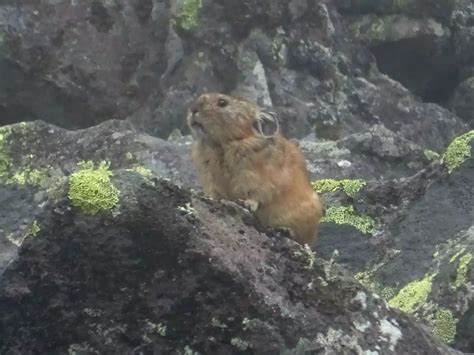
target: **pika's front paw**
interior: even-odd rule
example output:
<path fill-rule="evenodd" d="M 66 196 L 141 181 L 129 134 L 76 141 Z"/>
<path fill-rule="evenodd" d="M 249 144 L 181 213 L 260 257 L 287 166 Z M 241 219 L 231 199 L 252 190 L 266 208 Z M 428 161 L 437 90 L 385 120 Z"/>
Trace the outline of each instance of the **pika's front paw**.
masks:
<path fill-rule="evenodd" d="M 257 201 L 249 199 L 245 200 L 240 200 L 238 201 L 240 205 L 241 205 L 252 212 L 255 212 L 258 208 L 259 204 L 258 201 Z"/>

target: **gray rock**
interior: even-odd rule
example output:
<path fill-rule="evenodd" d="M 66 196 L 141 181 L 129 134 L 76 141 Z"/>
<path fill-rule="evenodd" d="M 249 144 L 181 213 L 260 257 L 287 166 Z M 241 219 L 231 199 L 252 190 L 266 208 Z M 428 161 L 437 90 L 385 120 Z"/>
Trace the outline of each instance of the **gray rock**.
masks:
<path fill-rule="evenodd" d="M 441 344 L 424 329 L 405 315 L 387 307 L 386 303 L 346 277 L 334 264 L 322 261 L 278 231 L 261 234 L 254 228 L 255 223 L 246 211 L 232 204 L 222 204 L 199 198 L 162 181 L 150 181 L 133 172 L 115 171 L 112 182 L 120 192 L 119 208 L 113 213 L 105 212 L 89 217 L 71 206 L 66 197 L 48 207 L 39 219 L 41 230 L 35 237 L 28 237 L 22 245 L 18 256 L 3 273 L 0 288 L 0 350 L 4 353 L 62 353 L 70 351 L 129 353 L 160 353 L 189 352 L 226 354 L 279 352 L 290 354 L 314 351 L 327 353 L 366 352 L 452 354 L 456 353 Z"/>

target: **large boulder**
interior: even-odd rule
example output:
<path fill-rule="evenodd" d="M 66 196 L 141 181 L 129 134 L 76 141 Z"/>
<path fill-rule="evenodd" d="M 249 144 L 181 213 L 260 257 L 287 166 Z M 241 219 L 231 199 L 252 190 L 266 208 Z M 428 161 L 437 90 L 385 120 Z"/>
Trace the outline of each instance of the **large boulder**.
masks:
<path fill-rule="evenodd" d="M 258 232 L 259 226 L 248 212 L 232 204 L 223 204 L 198 197 L 165 182 L 147 178 L 133 171 L 118 170 L 110 171 L 102 165 L 96 169 L 88 167 L 73 173 L 66 183 L 68 193 L 49 203 L 37 220 L 37 228 L 23 242 L 16 257 L 2 273 L 0 284 L 0 351 L 5 354 L 46 353 L 183 353 L 246 354 L 278 353 L 297 354 L 309 352 L 340 353 L 410 353 L 455 354 L 407 316 L 391 308 L 379 297 L 373 295 L 339 271 L 336 265 L 322 260 L 291 240 L 281 231 Z M 83 199 L 93 190 L 95 198 Z"/>
<path fill-rule="evenodd" d="M 319 139 L 338 140 L 382 124 L 388 129 L 423 148 L 440 149 L 465 128 L 458 117 L 436 105 L 423 104 L 402 86 L 378 72 L 375 60 L 364 41 L 354 42 L 350 35 L 352 16 L 340 13 L 337 4 L 320 1 L 218 1 L 183 0 L 174 2 L 128 1 L 105 2 L 93 0 L 79 2 L 41 0 L 34 2 L 13 3 L 8 1 L 0 4 L 0 72 L 5 79 L 0 84 L 0 116 L 3 123 L 39 119 L 67 128 L 87 127 L 109 119 L 128 119 L 136 128 L 164 139 L 176 128 L 187 130 L 184 123 L 186 109 L 195 96 L 205 91 L 218 91 L 242 95 L 263 105 L 270 106 L 281 116 L 283 130 L 291 137 L 301 138 L 314 131 Z M 402 19 L 402 28 L 424 46 L 412 45 L 428 58 L 438 58 L 430 52 L 445 44 L 451 33 L 442 20 L 435 17 L 424 20 Z M 434 77 L 433 72 L 448 74 L 450 65 L 427 66 L 422 78 L 412 76 L 413 70 L 403 72 L 403 77 L 409 77 L 424 87 L 435 87 L 424 79 Z M 431 1 L 422 1 L 415 8 L 442 13 L 451 6 L 430 6 Z M 415 33 L 422 20 L 422 31 Z M 404 56 L 414 51 L 404 50 Z"/>
<path fill-rule="evenodd" d="M 474 185 L 474 131 L 470 131 L 454 140 L 441 157 L 429 167 L 410 177 L 384 181 L 320 181 L 316 186 L 330 205 L 325 224 L 315 249 L 325 258 L 332 257 L 372 290 L 384 297 L 389 304 L 411 314 L 431 327 L 438 336 L 455 348 L 469 353 L 473 352 L 472 331 L 474 303 L 474 233 L 474 207 L 473 203 Z"/>

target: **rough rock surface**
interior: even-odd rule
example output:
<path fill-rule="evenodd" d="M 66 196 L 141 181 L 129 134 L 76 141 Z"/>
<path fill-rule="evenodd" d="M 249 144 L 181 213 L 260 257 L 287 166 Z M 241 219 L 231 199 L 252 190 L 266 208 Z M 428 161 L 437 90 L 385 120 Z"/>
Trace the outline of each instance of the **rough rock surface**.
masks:
<path fill-rule="evenodd" d="M 104 160 L 111 163 L 111 168 L 131 169 L 146 175 L 152 175 L 171 180 L 177 185 L 189 188 L 196 188 L 197 179 L 189 155 L 189 143 L 176 144 L 133 131 L 126 121 L 111 120 L 89 129 L 69 131 L 38 120 L 25 124 L 16 124 L 0 128 L 0 205 L 5 207 L 0 210 L 0 271 L 15 254 L 15 250 L 29 230 L 36 214 L 42 210 L 47 199 L 55 197 L 57 188 L 68 175 L 79 169 L 78 163 L 90 161 L 97 164 Z"/>
<path fill-rule="evenodd" d="M 175 128 L 184 129 L 184 110 L 196 94 L 211 90 L 242 94 L 264 105 L 272 106 L 282 117 L 284 131 L 290 136 L 301 138 L 314 130 L 319 138 L 340 139 L 380 124 L 423 148 L 440 149 L 465 128 L 459 118 L 437 105 L 423 104 L 401 85 L 379 73 L 373 56 L 364 42 L 354 42 L 350 34 L 354 17 L 342 10 L 348 7 L 325 1 L 262 1 L 244 0 L 237 3 L 219 0 L 201 2 L 185 0 L 170 3 L 163 1 L 116 1 L 112 3 L 92 0 L 78 2 L 42 0 L 18 4 L 8 1 L 0 5 L 0 71 L 6 79 L 0 85 L 0 116 L 4 122 L 40 119 L 68 128 L 86 127 L 108 119 L 129 119 L 136 127 L 164 139 Z M 429 47 L 413 45 L 432 59 L 430 43 L 440 38 L 442 45 L 452 37 L 446 23 L 437 23 L 439 12 L 450 16 L 452 6 L 432 6 L 433 0 L 416 5 L 413 11 L 423 9 L 435 19 L 427 18 L 426 31 L 415 32 L 420 23 L 411 19 L 401 26 Z M 427 87 L 440 88 L 425 80 L 437 70 L 436 81 L 452 74 L 442 68 L 425 65 L 420 60 L 422 78 L 409 74 L 411 81 Z M 461 51 L 456 57 L 465 57 L 470 52 Z M 429 126 L 433 120 L 440 121 L 436 126 Z M 469 35 L 458 41 L 469 42 Z M 401 52 L 407 55 L 412 52 L 410 48 Z M 384 67 L 385 60 L 379 60 L 379 66 Z M 395 72 L 394 77 L 406 84 Z"/>
<path fill-rule="evenodd" d="M 37 221 L 42 230 L 24 241 L 16 258 L 3 273 L 0 283 L 0 349 L 2 353 L 64 353 L 71 351 L 126 353 L 164 353 L 191 352 L 222 354 L 302 353 L 306 351 L 330 353 L 361 353 L 365 351 L 378 351 L 382 353 L 417 353 L 446 354 L 455 353 L 444 346 L 407 316 L 389 308 L 381 298 L 374 297 L 359 285 L 344 276 L 335 265 L 316 259 L 307 251 L 276 230 L 266 235 L 257 232 L 253 218 L 239 207 L 201 199 L 162 181 L 152 181 L 134 172 L 115 171 L 111 181 L 120 192 L 120 205 L 110 211 L 90 216 L 73 207 L 66 197 L 49 206 Z"/>
<path fill-rule="evenodd" d="M 219 249 L 203 248 L 202 268 L 182 277 L 180 282 L 201 280 L 199 272 L 211 271 L 213 283 L 184 287 L 165 277 L 168 289 L 147 284 L 148 279 L 161 280 L 162 273 L 147 274 L 154 267 L 169 266 L 173 271 L 186 269 L 166 255 L 181 256 L 190 263 L 195 253 L 173 249 L 165 232 L 156 243 L 136 234 L 142 226 L 153 235 L 160 220 L 145 220 L 153 211 L 137 205 L 141 201 L 166 212 L 163 218 L 178 218 L 174 203 L 191 199 L 190 194 L 162 184 L 147 185 L 154 174 L 182 187 L 200 189 L 188 155 L 190 139 L 174 129 L 185 132 L 185 111 L 195 95 L 210 90 L 241 94 L 277 111 L 286 135 L 299 138 L 316 188 L 321 190 L 328 209 L 317 246 L 316 274 L 321 276 L 322 259 L 333 259 L 371 290 L 428 326 L 445 344 L 473 354 L 472 330 L 474 322 L 473 159 L 465 154 L 462 165 L 448 173 L 445 152 L 454 137 L 473 128 L 474 6 L 471 0 L 291 1 L 271 0 L 85 1 L 45 0 L 16 2 L 0 1 L 0 124 L 34 121 L 0 128 L 0 207 L 0 252 L 0 290 L 9 302 L 53 295 L 53 305 L 42 299 L 50 313 L 33 313 L 35 324 L 51 324 L 50 335 L 69 325 L 86 320 L 88 329 L 61 344 L 61 350 L 118 345 L 116 349 L 161 350 L 163 345 L 187 353 L 195 352 L 189 330 L 139 318 L 153 308 L 156 318 L 172 306 L 152 299 L 147 292 L 162 292 L 170 301 L 183 288 L 194 295 L 183 301 L 185 309 L 199 303 L 205 313 L 169 315 L 170 322 L 197 325 L 195 337 L 212 351 L 212 338 L 223 342 L 222 352 L 245 352 L 246 340 L 261 347 L 263 337 L 274 339 L 278 347 L 296 349 L 296 332 L 312 335 L 298 344 L 302 348 L 326 346 L 341 354 L 341 344 L 354 351 L 371 349 L 381 339 L 375 318 L 366 326 L 371 335 L 361 341 L 362 322 L 349 330 L 346 322 L 382 306 L 367 293 L 368 308 L 357 314 L 343 307 L 359 288 L 337 279 L 334 286 L 338 293 L 329 324 L 326 312 L 316 315 L 322 322 L 290 318 L 295 314 L 318 313 L 330 298 L 305 303 L 310 293 L 292 293 L 291 277 L 297 291 L 310 277 L 289 251 L 295 247 L 274 237 L 266 239 L 246 225 L 246 236 L 238 233 L 240 210 L 192 198 L 206 218 L 194 219 L 182 204 L 179 231 L 166 224 L 167 233 L 192 236 L 189 240 L 177 239 L 186 246 L 206 240 Z M 130 216 L 86 217 L 69 208 L 65 196 L 68 176 L 107 160 L 126 199 L 131 197 Z M 294 311 L 269 323 L 223 319 L 219 315 L 235 310 L 214 308 L 230 286 L 235 287 L 236 314 L 261 312 L 251 302 L 236 301 L 251 288 L 261 297 L 261 286 L 269 287 L 273 298 L 292 305 Z M 278 268 L 275 284 L 242 282 L 246 276 L 260 274 L 257 264 L 244 265 L 247 259 L 238 252 L 242 245 L 255 248 L 249 254 L 269 268 Z M 0 301 L 25 334 L 3 338 L 24 354 L 30 338 L 41 339 L 22 317 Z M 396 353 L 417 353 L 412 342 L 433 354 L 431 338 L 419 339 L 419 330 L 409 332 L 410 340 Z M 111 258 L 116 270 L 134 270 L 132 276 L 120 278 L 100 249 L 127 259 L 126 266 Z M 112 292 L 102 270 L 110 271 L 117 283 L 131 288 Z M 240 245 L 222 246 L 215 238 L 219 230 Z M 386 339 L 393 339 L 393 323 L 382 323 Z M 55 348 L 60 340 L 53 335 L 50 342 L 31 345 Z M 127 252 L 130 246 L 147 256 L 145 262 Z M 76 298 L 98 304 L 97 309 L 75 304 Z M 404 336 L 413 323 L 397 320 Z M 34 311 L 31 301 L 19 304 L 24 312 Z M 153 259 L 158 254 L 161 243 L 165 250 L 163 261 Z M 95 229 L 103 232 L 97 241 L 79 236 L 94 236 Z M 319 331 L 317 327 L 336 323 L 343 326 Z M 170 201 L 151 201 L 152 196 L 163 198 L 166 190 Z M 189 232 L 194 225 L 215 230 Z M 259 258 L 253 251 L 272 245 Z M 85 262 L 91 257 L 98 262 L 90 269 Z M 302 313 L 299 302 L 312 305 Z M 223 281 L 215 292 L 205 291 Z M 80 245 L 82 258 L 73 253 Z M 104 300 L 116 302 L 106 309 Z M 91 289 L 102 286 L 99 296 Z M 32 277 L 48 280 L 42 285 Z M 226 252 L 235 259 L 223 260 Z M 119 235 L 117 244 L 107 244 Z"/>
<path fill-rule="evenodd" d="M 413 176 L 384 182 L 370 181 L 354 196 L 330 193 L 325 198 L 332 205 L 355 205 L 355 210 L 375 219 L 377 226 L 372 234 L 363 233 L 355 228 L 334 225 L 323 228 L 315 249 L 325 258 L 332 257 L 349 270 L 364 284 L 381 295 L 393 306 L 413 314 L 429 326 L 448 343 L 457 349 L 470 353 L 474 352 L 472 333 L 474 298 L 474 203 L 474 157 L 468 157 L 461 166 L 449 173 L 445 167 L 436 162 L 426 169 Z M 474 132 L 471 132 L 471 142 L 468 146 L 472 154 L 474 150 Z"/>

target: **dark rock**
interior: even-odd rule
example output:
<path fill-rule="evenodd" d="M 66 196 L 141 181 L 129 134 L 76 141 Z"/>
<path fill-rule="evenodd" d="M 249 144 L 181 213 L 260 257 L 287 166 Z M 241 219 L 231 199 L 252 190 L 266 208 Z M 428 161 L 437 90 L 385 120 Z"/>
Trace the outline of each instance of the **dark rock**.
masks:
<path fill-rule="evenodd" d="M 377 350 L 386 353 L 417 353 L 444 354 L 455 353 L 442 345 L 408 317 L 387 307 L 384 301 L 369 294 L 360 286 L 346 278 L 335 266 L 314 258 L 300 246 L 275 231 L 265 236 L 241 221 L 248 213 L 236 206 L 203 200 L 162 181 L 152 182 L 133 172 L 115 171 L 111 182 L 121 191 L 120 205 L 115 213 L 106 212 L 93 216 L 83 215 L 64 199 L 48 208 L 39 220 L 42 232 L 25 240 L 16 258 L 3 273 L 0 285 L 0 348 L 2 353 L 64 353 L 70 351 L 129 353 L 173 353 L 178 351 L 223 354 L 280 352 L 285 353 L 319 352 L 334 353 L 373 351 Z"/>
<path fill-rule="evenodd" d="M 0 203 L 3 207 L 0 213 L 0 242 L 3 246 L 0 250 L 0 271 L 11 260 L 17 247 L 28 233 L 35 218 L 44 208 L 45 199 L 57 197 L 57 190 L 67 176 L 80 169 L 78 162 L 87 161 L 97 164 L 104 160 L 110 162 L 112 168 L 132 169 L 148 176 L 156 176 L 171 180 L 178 185 L 190 188 L 196 187 L 197 180 L 189 155 L 189 142 L 184 141 L 180 144 L 172 143 L 133 131 L 128 123 L 116 120 L 106 122 L 89 129 L 70 131 L 39 121 L 3 127 L 0 130 Z M 2 172 L 2 164 L 7 164 Z"/>
<path fill-rule="evenodd" d="M 165 67 L 164 45 L 167 34 L 167 8 L 159 1 L 155 5 L 150 1 L 118 1 L 106 4 L 101 1 L 74 2 L 42 0 L 34 2 L 17 3 L 5 2 L 0 5 L 0 71 L 3 79 L 0 88 L 0 106 L 2 111 L 8 114 L 10 122 L 40 119 L 68 128 L 84 128 L 108 119 L 125 117 L 136 110 L 146 99 L 156 84 L 155 77 Z"/>
<path fill-rule="evenodd" d="M 173 3 L 169 8 L 165 2 L 116 2 L 112 5 L 96 1 L 76 3 L 42 0 L 34 3 L 0 4 L 0 27 L 2 42 L 0 69 L 10 79 L 0 84 L 0 111 L 3 122 L 40 119 L 68 128 L 87 127 L 109 119 L 128 119 L 136 128 L 165 139 L 175 127 L 185 131 L 185 111 L 194 97 L 205 91 L 216 91 L 243 95 L 263 105 L 271 107 L 280 115 L 284 132 L 291 137 L 303 138 L 316 129 L 317 137 L 338 140 L 351 134 L 365 131 L 380 123 L 424 148 L 435 149 L 445 145 L 465 128 L 458 118 L 437 106 L 423 105 L 396 82 L 388 80 L 376 70 L 374 58 L 363 43 L 354 43 L 347 33 L 348 16 L 340 14 L 334 4 L 325 2 L 291 1 L 211 1 L 189 5 L 184 2 Z M 405 25 L 409 32 L 423 20 L 424 30 L 415 36 L 420 52 L 439 66 L 422 65 L 421 78 L 406 74 L 393 76 L 405 83 L 404 77 L 425 88 L 440 88 L 429 80 L 435 70 L 445 76 L 450 76 L 450 58 L 438 60 L 431 50 L 447 53 L 445 43 L 450 31 L 441 19 L 404 19 L 410 23 Z M 450 3 L 422 2 L 414 8 L 424 8 L 426 14 L 450 13 Z M 392 122 L 403 122 L 406 130 L 392 127 Z M 441 121 L 432 126 L 433 114 Z M 429 137 L 425 133 L 427 125 L 431 127 Z M 407 56 L 414 51 L 402 50 Z"/>
<path fill-rule="evenodd" d="M 461 83 L 456 90 L 452 99 L 451 104 L 452 109 L 455 113 L 461 117 L 469 124 L 471 128 L 474 128 L 474 75 Z"/>

